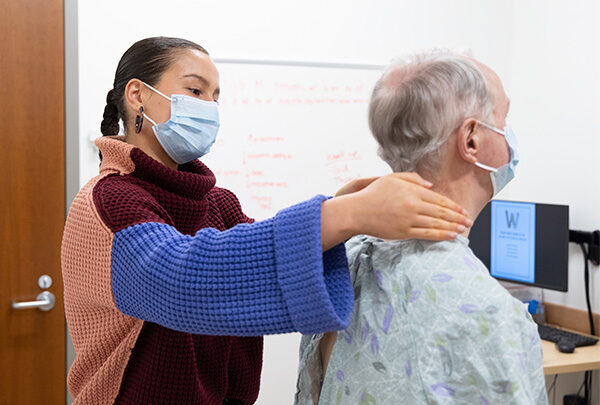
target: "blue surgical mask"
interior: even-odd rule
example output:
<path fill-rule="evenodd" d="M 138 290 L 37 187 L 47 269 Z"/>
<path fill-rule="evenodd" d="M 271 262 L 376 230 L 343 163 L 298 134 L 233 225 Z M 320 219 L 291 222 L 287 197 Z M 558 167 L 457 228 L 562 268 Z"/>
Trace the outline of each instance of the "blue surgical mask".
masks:
<path fill-rule="evenodd" d="M 493 193 L 492 198 L 498 194 L 515 176 L 515 171 L 516 167 L 519 162 L 519 157 L 517 149 L 517 140 L 511 127 L 507 124 L 503 131 L 480 121 L 478 121 L 479 124 L 499 134 L 504 136 L 509 148 L 510 154 L 510 161 L 506 164 L 498 168 L 494 168 L 475 161 L 475 165 L 485 170 L 489 171 L 493 189 Z"/>
<path fill-rule="evenodd" d="M 220 124 L 217 103 L 202 100 L 184 95 L 172 95 L 170 98 L 148 84 L 143 83 L 150 89 L 171 102 L 171 117 L 167 122 L 158 124 L 144 113 L 144 117 L 154 124 L 152 128 L 157 139 L 167 154 L 178 164 L 184 164 L 207 154 L 215 141 Z"/>

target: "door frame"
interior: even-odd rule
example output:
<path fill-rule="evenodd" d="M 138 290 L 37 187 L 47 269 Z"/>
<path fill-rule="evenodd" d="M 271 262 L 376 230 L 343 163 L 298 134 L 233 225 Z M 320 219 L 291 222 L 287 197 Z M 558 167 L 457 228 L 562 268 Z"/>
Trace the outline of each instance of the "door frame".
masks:
<path fill-rule="evenodd" d="M 79 60 L 78 37 L 78 0 L 64 0 L 64 52 L 65 96 L 65 201 L 65 220 L 70 206 L 80 188 L 79 181 L 80 166 L 79 157 L 79 82 Z M 67 375 L 75 357 L 74 347 L 67 327 L 65 325 L 66 343 L 66 371 Z M 73 400 L 67 389 L 65 377 L 66 405 L 72 404 Z"/>

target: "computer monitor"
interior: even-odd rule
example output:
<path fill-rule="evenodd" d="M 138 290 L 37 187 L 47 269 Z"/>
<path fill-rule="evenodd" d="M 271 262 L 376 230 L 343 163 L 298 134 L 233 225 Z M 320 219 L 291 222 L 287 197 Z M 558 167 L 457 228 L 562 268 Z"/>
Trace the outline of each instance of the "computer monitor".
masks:
<path fill-rule="evenodd" d="M 498 200 L 492 200 L 482 211 L 475 222 L 469 234 L 470 246 L 474 253 L 488 268 L 492 276 L 497 279 L 567 292 L 568 286 L 569 206 Z"/>

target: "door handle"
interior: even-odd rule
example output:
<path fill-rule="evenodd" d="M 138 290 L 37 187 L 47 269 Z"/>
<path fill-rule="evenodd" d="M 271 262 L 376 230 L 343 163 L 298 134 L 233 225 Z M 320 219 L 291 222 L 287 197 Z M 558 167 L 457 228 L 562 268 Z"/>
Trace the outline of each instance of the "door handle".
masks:
<path fill-rule="evenodd" d="M 36 308 L 43 311 L 49 311 L 54 307 L 55 303 L 55 297 L 52 293 L 48 291 L 44 291 L 36 297 L 36 301 L 22 302 L 12 302 L 12 308 L 17 309 L 27 309 Z"/>

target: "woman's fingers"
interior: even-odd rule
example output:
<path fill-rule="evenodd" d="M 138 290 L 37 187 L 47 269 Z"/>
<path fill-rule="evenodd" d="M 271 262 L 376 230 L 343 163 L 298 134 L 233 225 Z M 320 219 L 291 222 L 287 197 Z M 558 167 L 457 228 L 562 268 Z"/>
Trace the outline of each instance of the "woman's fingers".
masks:
<path fill-rule="evenodd" d="M 466 226 L 461 224 L 434 217 L 422 215 L 417 216 L 413 226 L 415 228 L 428 228 L 441 231 L 449 231 L 458 233 L 462 233 L 466 231 Z"/>
<path fill-rule="evenodd" d="M 434 185 L 430 182 L 422 178 L 419 174 L 412 172 L 402 172 L 400 173 L 393 173 L 392 176 L 396 177 L 409 182 L 423 187 L 430 188 Z"/>
<path fill-rule="evenodd" d="M 464 216 L 468 215 L 468 213 L 463 207 L 456 203 L 452 200 L 434 191 L 422 188 L 420 195 L 421 199 L 425 201 L 453 211 L 457 212 Z"/>
<path fill-rule="evenodd" d="M 436 204 L 430 203 L 424 201 L 420 213 L 425 216 L 434 218 L 454 223 L 463 225 L 467 227 L 471 227 L 474 221 L 455 211 Z"/>
<path fill-rule="evenodd" d="M 451 231 L 427 228 L 412 228 L 409 230 L 409 234 L 408 238 L 413 239 L 421 239 L 438 241 L 451 240 L 455 239 L 457 237 L 457 233 Z"/>

